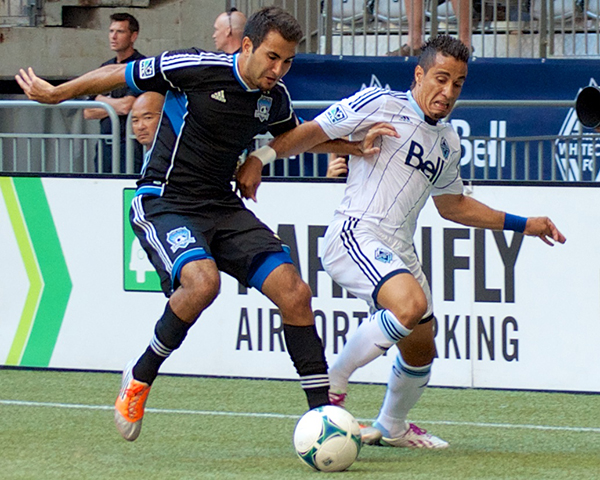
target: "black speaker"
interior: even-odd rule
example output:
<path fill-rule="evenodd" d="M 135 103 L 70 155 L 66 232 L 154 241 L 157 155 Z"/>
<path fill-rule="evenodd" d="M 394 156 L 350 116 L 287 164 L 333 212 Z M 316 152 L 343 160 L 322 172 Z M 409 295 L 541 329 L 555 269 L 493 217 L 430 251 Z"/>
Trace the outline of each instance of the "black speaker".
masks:
<path fill-rule="evenodd" d="M 578 119 L 584 127 L 595 128 L 600 127 L 600 90 L 594 86 L 587 86 L 580 91 L 576 99 L 576 111 Z"/>

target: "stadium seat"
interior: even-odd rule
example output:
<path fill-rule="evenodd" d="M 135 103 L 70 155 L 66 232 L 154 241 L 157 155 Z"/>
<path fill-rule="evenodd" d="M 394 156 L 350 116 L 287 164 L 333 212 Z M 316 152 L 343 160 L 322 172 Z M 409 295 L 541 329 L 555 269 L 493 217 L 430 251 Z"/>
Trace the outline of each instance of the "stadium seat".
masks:
<path fill-rule="evenodd" d="M 600 14 L 600 1 L 598 0 L 586 0 L 584 5 L 584 9 L 587 16 L 593 19 L 595 19 L 599 18 Z"/>
<path fill-rule="evenodd" d="M 377 3 L 375 13 L 376 17 L 381 21 L 398 24 L 396 23 L 407 22 L 407 16 L 404 7 L 403 0 L 378 0 Z"/>
<path fill-rule="evenodd" d="M 364 21 L 365 12 L 368 6 L 369 0 L 332 0 L 332 18 L 334 22 L 345 24 L 350 24 L 354 22 L 359 22 Z"/>

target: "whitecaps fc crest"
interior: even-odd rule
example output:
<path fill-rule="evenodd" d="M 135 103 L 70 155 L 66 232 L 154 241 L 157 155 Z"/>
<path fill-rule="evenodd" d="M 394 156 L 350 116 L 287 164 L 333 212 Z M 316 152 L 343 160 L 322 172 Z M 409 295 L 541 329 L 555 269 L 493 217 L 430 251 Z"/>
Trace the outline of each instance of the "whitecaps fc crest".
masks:
<path fill-rule="evenodd" d="M 446 140 L 443 136 L 440 143 L 441 151 L 442 149 L 442 154 L 445 160 L 447 160 L 449 156 L 450 150 L 447 140 Z"/>
<path fill-rule="evenodd" d="M 186 248 L 189 244 L 197 242 L 196 240 L 191 234 L 190 230 L 186 227 L 179 227 L 167 233 L 167 242 L 171 245 L 171 249 L 173 253 L 182 248 Z"/>
<path fill-rule="evenodd" d="M 260 122 L 264 122 L 268 120 L 271 107 L 273 99 L 264 95 L 261 95 L 257 102 L 257 108 L 254 114 L 255 118 L 259 118 Z"/>
<path fill-rule="evenodd" d="M 382 248 L 378 248 L 375 252 L 375 259 L 384 263 L 390 263 L 393 259 L 393 253 L 390 251 Z"/>
<path fill-rule="evenodd" d="M 557 138 L 554 142 L 556 147 L 554 158 L 564 181 L 600 181 L 600 173 L 599 164 L 596 157 L 597 143 L 595 139 L 595 132 L 592 130 L 584 130 L 578 120 L 576 110 L 572 107 L 565 118 Z M 599 86 L 594 78 L 590 78 L 589 86 Z M 577 136 L 577 139 L 567 137 Z"/>

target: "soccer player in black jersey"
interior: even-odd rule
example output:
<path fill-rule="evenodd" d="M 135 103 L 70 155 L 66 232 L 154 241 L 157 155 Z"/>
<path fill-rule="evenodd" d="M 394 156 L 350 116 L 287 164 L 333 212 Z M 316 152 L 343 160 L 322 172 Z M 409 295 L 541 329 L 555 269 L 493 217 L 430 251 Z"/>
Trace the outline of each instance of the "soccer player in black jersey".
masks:
<path fill-rule="evenodd" d="M 169 299 L 147 350 L 124 370 L 122 388 L 115 404 L 115 419 L 118 430 L 125 439 L 132 441 L 139 437 L 146 398 L 163 361 L 181 345 L 190 327 L 217 296 L 220 284 L 219 271 L 226 272 L 244 285 L 257 288 L 277 305 L 281 312 L 287 349 L 297 371 L 311 408 L 329 403 L 327 366 L 321 341 L 315 328 L 311 304 L 312 291 L 299 275 L 286 248 L 275 234 L 251 213 L 232 189 L 231 183 L 239 156 L 255 135 L 267 132 L 277 135 L 296 127 L 298 120 L 292 109 L 289 95 L 281 79 L 289 70 L 302 34 L 299 24 L 291 15 L 276 7 L 265 7 L 251 16 L 246 24 L 241 51 L 233 55 L 207 52 L 195 49 L 168 52 L 128 64 L 103 67 L 55 87 L 36 76 L 32 69 L 21 70 L 16 79 L 30 99 L 46 103 L 55 103 L 86 94 L 100 93 L 126 84 L 136 91 L 153 90 L 166 96 L 158 133 L 143 167 L 129 217 L 135 232 L 161 278 L 162 288 Z M 362 154 L 377 150 L 368 139 L 361 144 L 338 141 L 317 150 L 348 154 Z"/>

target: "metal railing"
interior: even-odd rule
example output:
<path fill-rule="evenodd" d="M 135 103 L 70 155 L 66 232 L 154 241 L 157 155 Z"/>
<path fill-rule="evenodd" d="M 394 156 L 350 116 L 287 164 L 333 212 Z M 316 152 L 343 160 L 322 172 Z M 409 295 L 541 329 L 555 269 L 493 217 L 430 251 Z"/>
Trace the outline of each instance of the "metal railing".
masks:
<path fill-rule="evenodd" d="M 471 44 L 474 48 L 474 55 L 480 57 L 514 57 L 537 58 L 560 57 L 583 57 L 600 55 L 600 0 L 457 0 L 457 12 L 451 0 L 409 0 L 415 5 L 424 3 L 421 17 L 422 29 L 421 36 L 422 40 L 438 33 L 446 33 L 458 36 L 460 12 L 464 7 L 470 14 L 466 16 Z M 248 14 L 263 6 L 276 3 L 289 11 L 298 18 L 306 34 L 306 40 L 300 47 L 301 52 L 340 55 L 397 55 L 402 47 L 408 43 L 409 23 L 405 0 L 325 0 L 321 1 L 297 0 L 230 0 L 229 4 Z"/>
<path fill-rule="evenodd" d="M 450 119 L 459 133 L 462 147 L 461 174 L 464 180 L 589 181 L 599 181 L 600 136 L 594 132 L 584 132 L 573 117 L 572 110 L 567 115 L 570 119 L 571 130 L 551 135 L 507 136 L 498 132 L 487 135 L 473 135 L 469 132 L 461 131 L 461 110 L 483 108 L 492 109 L 514 108 L 523 109 L 573 109 L 574 101 L 536 100 L 532 101 L 500 100 L 459 100 Z M 0 109 L 29 107 L 82 109 L 101 106 L 109 112 L 115 134 L 107 135 L 46 132 L 40 133 L 0 133 L 0 171 L 14 173 L 99 173 L 98 168 L 86 168 L 90 160 L 89 153 L 95 150 L 101 155 L 100 140 L 112 139 L 112 173 L 119 173 L 119 164 L 118 117 L 111 107 L 101 102 L 83 101 L 72 101 L 53 106 L 44 105 L 27 101 L 0 101 Z M 303 154 L 292 158 L 277 160 L 266 169 L 265 174 L 274 177 L 325 177 L 327 168 L 328 156 L 324 154 Z M 334 101 L 295 101 L 294 108 L 298 110 L 324 110 Z M 133 137 L 129 120 L 128 124 L 127 173 L 133 173 Z M 95 142 L 96 146 L 77 150 L 74 146 L 76 142 Z M 265 144 L 269 136 L 256 137 L 256 147 Z M 59 142 L 66 142 L 65 147 Z"/>
<path fill-rule="evenodd" d="M 462 149 L 461 176 L 465 181 L 476 180 L 569 181 L 599 181 L 600 135 L 591 131 L 584 131 L 578 124 L 573 111 L 569 110 L 570 124 L 570 132 L 545 135 L 513 136 L 499 135 L 499 131 L 492 135 L 460 135 Z M 498 109 L 509 108 L 524 109 L 574 109 L 574 100 L 459 100 L 448 120 L 452 123 L 461 118 L 461 110 L 477 108 Z M 276 177 L 296 176 L 303 177 L 321 177 L 325 176 L 328 159 L 327 155 L 304 154 L 291 159 L 278 160 L 269 166 L 268 175 Z M 335 102 L 327 101 L 295 101 L 294 109 L 324 109 Z"/>
<path fill-rule="evenodd" d="M 113 107 L 103 102 L 78 100 L 66 101 L 56 105 L 49 105 L 27 100 L 0 100 L 0 109 L 4 111 L 11 109 L 24 109 L 38 111 L 53 109 L 66 109 L 82 111 L 86 108 L 102 108 L 108 112 L 112 127 L 112 134 L 87 134 L 55 131 L 35 133 L 31 132 L 0 132 L 0 171 L 5 172 L 68 173 L 111 173 L 102 171 L 102 159 L 103 151 L 100 140 L 111 140 L 112 170 L 118 172 L 120 167 L 120 127 L 119 118 Z M 45 123 L 38 113 L 34 121 L 25 119 L 18 123 L 32 125 L 42 119 L 41 131 Z M 96 165 L 91 170 L 90 165 L 94 160 L 92 152 L 96 153 Z"/>
<path fill-rule="evenodd" d="M 456 11 L 451 0 L 409 0 L 413 6 L 423 4 L 421 19 L 423 27 L 421 34 L 422 40 L 439 32 L 458 35 L 460 14 L 463 9 L 468 10 L 467 21 L 474 53 L 477 57 L 515 57 L 538 58 L 561 57 L 584 57 L 600 55 L 600 0 L 458 0 Z M 300 48 L 300 52 L 341 55 L 379 55 L 396 54 L 408 42 L 409 24 L 405 0 L 228 0 L 228 5 L 239 9 L 248 15 L 263 6 L 275 3 L 286 9 L 298 19 L 305 33 L 305 39 Z M 0 26 L 37 26 L 44 17 L 44 0 L 7 0 L 0 2 Z"/>

